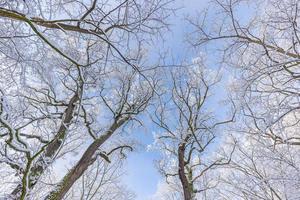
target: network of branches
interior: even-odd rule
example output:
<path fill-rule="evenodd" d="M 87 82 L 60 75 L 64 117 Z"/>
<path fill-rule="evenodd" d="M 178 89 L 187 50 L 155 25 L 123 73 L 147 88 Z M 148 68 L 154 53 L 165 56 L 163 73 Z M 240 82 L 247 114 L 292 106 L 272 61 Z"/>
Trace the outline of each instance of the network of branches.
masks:
<path fill-rule="evenodd" d="M 136 139 L 136 131 L 154 132 L 153 139 L 147 150 L 159 153 L 154 165 L 164 181 L 152 199 L 165 200 L 283 200 L 300 199 L 300 67 L 300 30 L 298 26 L 300 0 L 213 0 L 206 3 L 205 8 L 187 16 L 181 16 L 180 0 L 11 0 L 0 0 L 0 199 L 17 200 L 84 200 L 135 200 L 135 194 L 123 179 L 127 172 L 124 163 L 128 155 L 145 147 Z M 190 53 L 174 60 L 173 51 L 164 50 L 167 39 L 172 33 L 174 20 L 185 26 L 184 37 L 177 41 L 183 47 L 174 51 L 183 51 L 185 47 Z"/>

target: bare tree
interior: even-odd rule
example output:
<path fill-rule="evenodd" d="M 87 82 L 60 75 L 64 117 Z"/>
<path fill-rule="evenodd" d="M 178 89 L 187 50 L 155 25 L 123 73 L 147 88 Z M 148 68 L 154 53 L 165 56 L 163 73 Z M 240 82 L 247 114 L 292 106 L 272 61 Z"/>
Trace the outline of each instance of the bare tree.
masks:
<path fill-rule="evenodd" d="M 117 150 L 121 150 L 125 148 L 131 148 L 130 146 L 124 145 L 116 147 L 109 151 L 109 153 L 103 152 L 96 153 L 101 146 L 121 127 L 145 109 L 153 95 L 153 89 L 148 86 L 147 82 L 143 83 L 146 85 L 136 82 L 134 82 L 139 80 L 133 80 L 131 76 L 135 77 L 134 73 L 131 75 L 129 75 L 129 79 L 125 79 L 125 81 L 121 79 L 120 83 L 121 87 L 117 89 L 117 85 L 114 86 L 116 90 L 117 94 L 112 96 L 110 93 L 105 95 L 101 96 L 104 103 L 108 108 L 111 111 L 112 117 L 110 124 L 103 132 L 99 137 L 95 137 L 93 142 L 87 148 L 78 162 L 62 180 L 54 190 L 50 194 L 46 199 L 62 199 L 75 182 L 75 181 L 79 179 L 84 172 L 90 165 L 94 163 L 98 155 L 104 158 L 104 159 L 108 159 L 109 154 Z M 95 135 L 92 128 L 88 131 L 93 135 Z M 111 81 L 115 81 L 111 78 L 109 79 L 112 86 Z M 124 76 L 123 73 L 118 76 Z"/>
<path fill-rule="evenodd" d="M 299 30 L 298 26 L 299 16 L 299 1 L 287 0 L 281 1 L 275 0 L 261 1 L 217 0 L 212 2 L 214 11 L 208 9 L 201 17 L 189 20 L 195 30 L 190 36 L 190 42 L 196 47 L 205 46 L 211 48 L 217 48 L 221 54 L 221 61 L 228 66 L 233 66 L 236 74 L 231 91 L 240 110 L 238 120 L 233 130 L 239 141 L 239 148 L 227 172 L 229 176 L 223 176 L 225 184 L 232 185 L 230 189 L 223 185 L 219 187 L 219 194 L 224 193 L 224 199 L 295 199 L 300 198 L 296 191 L 299 187 L 298 169 L 299 163 L 299 60 Z"/>
<path fill-rule="evenodd" d="M 182 198 L 186 200 L 195 199 L 198 194 L 198 197 L 215 186 L 214 181 L 210 180 L 206 181 L 204 177 L 207 172 L 221 166 L 229 163 L 233 152 L 228 152 L 228 157 L 220 157 L 213 154 L 213 142 L 217 140 L 216 138 L 220 137 L 218 127 L 222 125 L 233 121 L 233 118 L 226 121 L 218 121 L 214 113 L 208 109 L 208 104 L 212 89 L 220 80 L 218 73 L 214 73 L 205 68 L 200 58 L 195 64 L 186 68 L 181 68 L 171 74 L 171 84 L 170 88 L 167 87 L 170 92 L 166 92 L 162 98 L 160 104 L 156 110 L 155 114 L 154 123 L 160 127 L 162 131 L 156 136 L 157 140 L 156 144 L 162 152 L 163 156 L 159 163 L 160 172 L 165 176 L 167 181 L 171 184 L 176 184 L 178 177 L 181 184 L 181 188 Z"/>

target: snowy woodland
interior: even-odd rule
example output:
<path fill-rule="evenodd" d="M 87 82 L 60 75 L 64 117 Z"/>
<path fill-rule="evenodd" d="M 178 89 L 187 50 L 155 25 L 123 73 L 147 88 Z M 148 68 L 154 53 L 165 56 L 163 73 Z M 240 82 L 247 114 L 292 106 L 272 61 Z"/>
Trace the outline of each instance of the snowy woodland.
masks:
<path fill-rule="evenodd" d="M 160 187 L 152 198 L 144 197 L 145 200 L 300 200 L 300 28 L 298 24 L 300 19 L 300 0 L 213 0 L 205 2 L 203 8 L 189 13 L 182 13 L 181 0 L 0 0 L 0 200 L 137 200 L 135 193 L 124 180 L 127 170 L 124 164 L 130 155 L 138 151 L 152 151 L 158 154 L 152 165 L 161 177 Z M 182 20 L 183 37 L 175 41 L 182 49 L 168 49 L 167 41 L 172 33 L 179 30 L 173 27 L 173 22 Z M 143 130 L 154 139 L 146 145 L 141 145 L 136 137 L 135 130 Z M 142 186 L 147 188 L 147 179 Z"/>

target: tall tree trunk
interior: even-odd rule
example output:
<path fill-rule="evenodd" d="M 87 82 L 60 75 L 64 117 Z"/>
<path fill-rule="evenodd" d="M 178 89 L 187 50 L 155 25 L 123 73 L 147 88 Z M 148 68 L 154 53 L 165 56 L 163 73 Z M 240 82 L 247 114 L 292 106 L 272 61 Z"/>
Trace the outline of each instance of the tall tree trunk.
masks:
<path fill-rule="evenodd" d="M 84 153 L 81 158 L 78 162 L 66 176 L 65 176 L 57 187 L 57 188 L 52 191 L 45 199 L 46 200 L 59 200 L 63 199 L 63 198 L 72 186 L 81 176 L 85 171 L 96 159 L 95 153 L 104 142 L 112 136 L 114 132 L 128 120 L 128 117 L 126 117 L 116 121 L 112 124 L 109 130 L 105 132 L 102 136 L 95 140 L 87 149 Z"/>
<path fill-rule="evenodd" d="M 192 192 L 190 188 L 190 184 L 185 172 L 185 143 L 181 143 L 178 148 L 178 170 L 179 176 L 183 190 L 184 198 L 184 200 L 192 200 Z"/>

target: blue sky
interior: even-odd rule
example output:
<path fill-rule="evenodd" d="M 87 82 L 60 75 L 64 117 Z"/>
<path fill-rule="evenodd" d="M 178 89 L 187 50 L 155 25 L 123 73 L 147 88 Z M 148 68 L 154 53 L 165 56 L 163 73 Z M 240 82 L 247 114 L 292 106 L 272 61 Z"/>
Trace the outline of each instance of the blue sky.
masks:
<path fill-rule="evenodd" d="M 154 160 L 159 158 L 159 152 L 150 151 L 150 152 L 146 150 L 146 146 L 152 143 L 153 139 L 152 132 L 156 130 L 156 127 L 146 124 L 147 130 L 144 129 L 138 130 L 134 133 L 134 137 L 138 139 L 145 147 L 140 148 L 138 152 L 131 153 L 129 156 L 125 165 L 126 174 L 124 178 L 125 183 L 129 188 L 131 190 L 135 192 L 137 196 L 136 200 L 146 200 L 155 194 L 156 190 L 160 181 L 163 181 L 163 179 L 158 172 L 154 165 Z M 201 11 L 207 4 L 208 0 L 178 0 L 175 2 L 175 6 L 182 8 L 177 11 L 177 15 L 172 17 L 170 20 L 171 25 L 171 32 L 167 33 L 166 37 L 166 43 L 164 44 L 164 48 L 169 49 L 174 57 L 180 60 L 180 58 L 184 58 L 193 59 L 193 54 L 189 58 L 186 54 L 184 42 L 184 36 L 187 31 L 188 33 L 188 27 L 186 22 L 183 16 L 196 14 L 194 12 Z"/>

